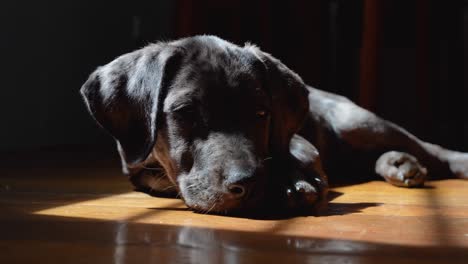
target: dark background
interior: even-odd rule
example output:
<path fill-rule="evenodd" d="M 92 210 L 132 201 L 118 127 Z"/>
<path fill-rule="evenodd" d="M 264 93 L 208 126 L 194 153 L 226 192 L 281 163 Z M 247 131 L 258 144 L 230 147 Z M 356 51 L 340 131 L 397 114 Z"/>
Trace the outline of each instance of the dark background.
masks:
<path fill-rule="evenodd" d="M 248 41 L 258 44 L 263 50 L 271 53 L 301 75 L 306 82 L 315 87 L 345 95 L 361 105 L 403 126 L 425 140 L 435 142 L 454 149 L 468 151 L 468 108 L 467 75 L 468 1 L 444 0 L 312 0 L 290 1 L 191 1 L 187 0 L 171 1 L 133 1 L 29 1 L 1 2 L 0 7 L 1 92 L 0 107 L 0 151 L 18 151 L 59 147 L 72 150 L 79 148 L 114 150 L 111 138 L 101 131 L 87 113 L 78 92 L 81 85 L 95 68 L 122 54 L 159 40 L 167 40 L 197 34 L 214 34 L 238 44 Z"/>

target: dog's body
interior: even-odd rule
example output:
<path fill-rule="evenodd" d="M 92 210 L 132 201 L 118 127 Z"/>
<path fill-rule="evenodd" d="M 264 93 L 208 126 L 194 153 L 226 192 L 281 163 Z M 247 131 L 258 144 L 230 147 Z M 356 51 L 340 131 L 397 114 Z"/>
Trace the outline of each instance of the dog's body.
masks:
<path fill-rule="evenodd" d="M 295 209 L 318 207 L 326 202 L 328 177 L 354 177 L 358 175 L 373 175 L 372 170 L 392 184 L 409 187 L 422 185 L 428 175 L 468 177 L 468 154 L 446 150 L 438 146 L 421 141 L 403 129 L 359 107 L 344 97 L 309 87 L 298 76 L 279 61 L 250 44 L 240 47 L 212 36 L 198 36 L 167 43 L 158 43 L 120 57 L 95 71 L 83 86 L 81 91 L 92 115 L 116 140 L 124 171 L 138 189 L 152 194 L 167 195 L 180 194 L 188 206 L 199 211 L 223 212 L 244 211 L 272 203 Z"/>

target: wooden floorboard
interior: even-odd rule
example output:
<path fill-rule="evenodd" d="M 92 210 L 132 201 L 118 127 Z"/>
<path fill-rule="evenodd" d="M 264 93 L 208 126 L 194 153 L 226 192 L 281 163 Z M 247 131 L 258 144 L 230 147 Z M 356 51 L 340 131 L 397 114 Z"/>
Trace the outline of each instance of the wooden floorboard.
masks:
<path fill-rule="evenodd" d="M 135 192 L 120 171 L 118 161 L 107 161 L 100 157 L 81 159 L 72 155 L 74 160 L 70 161 L 65 157 L 56 162 L 52 155 L 48 158 L 32 156 L 18 164 L 4 164 L 0 170 L 0 263 L 322 263 L 468 263 L 468 181 L 456 180 L 430 181 L 424 189 L 407 189 L 394 187 L 380 181 L 369 182 L 332 189 L 332 200 L 324 216 L 299 216 L 268 220 L 197 214 L 188 210 L 180 200 L 156 198 Z"/>

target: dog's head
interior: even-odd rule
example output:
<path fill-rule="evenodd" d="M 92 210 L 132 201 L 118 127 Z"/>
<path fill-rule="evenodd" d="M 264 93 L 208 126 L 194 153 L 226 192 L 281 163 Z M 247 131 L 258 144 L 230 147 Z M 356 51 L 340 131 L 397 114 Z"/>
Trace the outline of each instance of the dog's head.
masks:
<path fill-rule="evenodd" d="M 280 162 L 289 150 L 289 142 L 294 133 L 299 129 L 308 109 L 307 91 L 301 79 L 278 60 L 248 44 L 241 47 L 212 36 L 199 36 L 166 43 L 154 44 L 120 57 L 96 70 L 82 87 L 81 92 L 91 113 L 97 122 L 115 138 L 121 156 L 124 172 L 128 173 L 133 168 L 141 166 L 152 152 L 189 207 L 200 210 L 220 212 L 254 207 L 263 195 L 268 173 L 267 162 Z"/>

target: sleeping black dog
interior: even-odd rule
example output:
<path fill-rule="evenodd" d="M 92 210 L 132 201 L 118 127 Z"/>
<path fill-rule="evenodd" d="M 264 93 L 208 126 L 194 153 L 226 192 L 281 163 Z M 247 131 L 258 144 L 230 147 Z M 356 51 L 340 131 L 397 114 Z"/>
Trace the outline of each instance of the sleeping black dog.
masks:
<path fill-rule="evenodd" d="M 241 47 L 213 36 L 197 36 L 170 42 L 161 42 L 121 56 L 91 74 L 81 91 L 90 112 L 97 122 L 114 137 L 122 160 L 123 170 L 137 189 L 155 195 L 180 196 L 189 208 L 202 212 L 223 213 L 246 212 L 269 206 L 281 210 L 320 209 L 326 202 L 328 175 L 333 179 L 377 174 L 393 185 L 407 187 L 422 186 L 428 176 L 456 176 L 468 179 L 468 154 L 448 150 L 420 140 L 395 124 L 384 120 L 341 96 L 321 91 L 306 85 L 301 78 L 278 60 L 251 44 Z"/>

